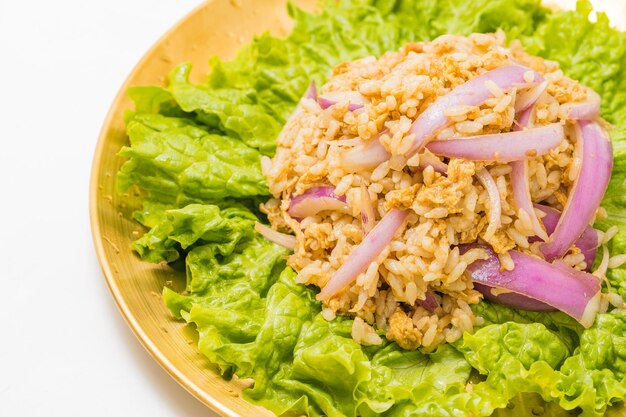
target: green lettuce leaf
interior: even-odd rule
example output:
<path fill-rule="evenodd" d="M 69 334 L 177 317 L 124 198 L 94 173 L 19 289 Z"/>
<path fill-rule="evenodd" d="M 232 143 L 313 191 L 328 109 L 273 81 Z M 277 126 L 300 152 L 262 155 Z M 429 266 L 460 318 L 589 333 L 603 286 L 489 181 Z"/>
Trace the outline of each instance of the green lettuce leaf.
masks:
<path fill-rule="evenodd" d="M 131 86 L 127 92 L 134 104 L 135 108 L 134 112 L 129 112 L 125 115 L 127 120 L 137 113 L 160 114 L 165 116 L 178 117 L 184 117 L 189 116 L 184 113 L 169 91 L 163 87 L 153 86 Z"/>
<path fill-rule="evenodd" d="M 206 129 L 185 118 L 168 117 L 157 114 L 137 113 L 128 119 L 127 128 L 131 146 L 122 148 L 119 154 L 128 158 L 118 173 L 117 179 L 119 192 L 123 192 L 136 185 L 147 194 L 148 199 L 167 204 L 176 208 L 191 202 L 212 203 L 221 202 L 229 198 L 244 199 L 268 194 L 267 186 L 260 168 L 260 154 L 239 141 L 223 136 L 212 134 Z"/>
<path fill-rule="evenodd" d="M 164 211 L 164 218 L 133 244 L 133 249 L 145 260 L 152 262 L 172 262 L 179 258 L 181 251 L 189 248 L 198 242 L 207 243 L 213 243 L 211 249 L 222 256 L 230 255 L 237 244 L 251 238 L 254 234 L 253 225 L 257 218 L 245 208 L 232 207 L 221 210 L 218 206 L 210 205 L 191 204 L 183 208 Z"/>
<path fill-rule="evenodd" d="M 254 269 L 254 261 L 259 262 L 260 258 L 250 259 L 251 251 L 232 255 L 222 261 L 219 275 L 208 271 L 213 288 L 203 287 L 197 288 L 193 295 L 181 295 L 165 287 L 163 295 L 166 304 L 175 316 L 195 324 L 199 335 L 199 349 L 213 363 L 218 365 L 224 375 L 229 376 L 236 372 L 241 376 L 249 375 L 256 363 L 258 354 L 252 345 L 264 326 L 263 317 L 266 305 L 265 295 L 271 287 L 273 292 L 278 291 L 280 286 L 274 286 L 284 265 L 282 260 L 283 250 L 268 242 L 256 241 L 252 248 L 260 250 L 258 255 L 267 255 L 268 263 Z M 233 268 L 236 264 L 243 266 L 251 266 L 250 271 L 237 271 Z M 218 289 L 230 292 L 228 297 L 222 297 Z M 258 286 L 253 285 L 248 281 L 248 277 L 253 278 Z M 195 288 L 191 282 L 188 287 Z"/>
<path fill-rule="evenodd" d="M 466 335 L 457 346 L 471 365 L 487 376 L 486 380 L 473 386 L 473 394 L 498 392 L 499 401 L 507 401 L 519 392 L 535 392 L 547 401 L 556 401 L 564 410 L 582 409 L 581 416 L 602 416 L 609 406 L 626 397 L 626 381 L 624 377 L 626 353 L 626 313 L 600 314 L 593 327 L 582 332 L 580 345 L 571 357 L 567 347 L 558 336 L 539 323 L 524 324 L 509 322 L 485 326 L 472 335 Z"/>
<path fill-rule="evenodd" d="M 575 319 L 561 312 L 535 312 L 519 310 L 484 300 L 478 304 L 472 306 L 472 310 L 477 316 L 481 316 L 485 321 L 484 325 L 495 324 L 503 324 L 508 322 L 525 323 L 539 323 L 543 325 L 558 336 L 571 353 L 580 345 L 580 335 L 584 329 Z"/>
<path fill-rule="evenodd" d="M 272 154 L 275 149 L 275 139 L 282 126 L 281 121 L 276 119 L 273 114 L 268 114 L 262 105 L 258 103 L 254 90 L 231 88 L 208 89 L 203 86 L 192 85 L 188 81 L 188 76 L 191 69 L 191 65 L 183 64 L 175 69 L 171 74 L 169 79 L 171 92 L 182 109 L 187 112 L 196 112 L 198 120 L 210 127 L 221 131 L 229 137 L 240 139 L 249 146 L 257 149 L 266 154 Z"/>

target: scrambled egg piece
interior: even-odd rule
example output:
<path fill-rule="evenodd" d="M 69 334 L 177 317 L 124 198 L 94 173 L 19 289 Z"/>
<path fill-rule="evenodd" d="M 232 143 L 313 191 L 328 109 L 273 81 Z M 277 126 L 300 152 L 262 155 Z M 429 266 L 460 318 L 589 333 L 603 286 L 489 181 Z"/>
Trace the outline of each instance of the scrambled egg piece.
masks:
<path fill-rule="evenodd" d="M 270 223 L 274 229 L 280 231 L 278 232 L 287 233 L 291 232 L 291 228 L 284 219 L 282 210 L 281 209 L 280 201 L 276 199 L 271 199 L 265 203 L 260 204 L 259 208 L 261 212 L 266 214 Z"/>
<path fill-rule="evenodd" d="M 390 328 L 386 335 L 387 339 L 397 342 L 400 347 L 407 350 L 414 350 L 421 345 L 422 335 L 420 331 L 413 325 L 413 321 L 402 310 L 397 309 L 390 319 Z"/>
<path fill-rule="evenodd" d="M 304 231 L 304 237 L 305 245 L 311 252 L 320 251 L 324 251 L 335 246 L 336 241 L 333 236 L 333 226 L 329 223 L 310 223 Z"/>
<path fill-rule="evenodd" d="M 485 239 L 485 234 L 487 227 L 488 220 L 487 216 L 483 216 L 474 229 L 462 232 L 461 243 L 470 243 L 476 241 L 478 235 L 484 240 L 491 245 L 494 251 L 499 254 L 505 253 L 515 248 L 516 244 L 502 229 L 498 229 L 494 235 L 489 240 Z"/>
<path fill-rule="evenodd" d="M 574 102 L 584 101 L 586 97 L 586 91 L 578 82 L 564 78 L 554 83 L 550 83 L 547 89 L 549 94 L 553 95 L 559 103 Z"/>
<path fill-rule="evenodd" d="M 310 169 L 304 172 L 298 181 L 295 189 L 297 193 L 301 193 L 313 187 L 325 182 L 325 180 L 328 174 L 328 169 L 325 167 L 317 172 Z"/>
<path fill-rule="evenodd" d="M 389 211 L 393 208 L 398 208 L 405 209 L 409 208 L 415 199 L 418 191 L 421 187 L 421 184 L 417 183 L 410 187 L 399 189 L 401 190 L 394 190 L 387 193 L 386 198 L 384 205 L 385 210 Z"/>
<path fill-rule="evenodd" d="M 483 232 L 479 235 L 490 244 L 496 253 L 501 254 L 505 253 L 515 248 L 516 244 L 505 232 L 499 230 L 488 240 L 485 239 L 484 231 L 486 231 L 486 227 Z"/>
<path fill-rule="evenodd" d="M 443 207 L 447 209 L 449 213 L 455 213 L 459 212 L 463 209 L 460 204 L 463 198 L 462 187 L 459 186 L 446 177 L 440 177 L 435 180 L 431 186 L 421 188 L 416 197 L 416 202 L 425 205 L 432 205 L 436 207 Z"/>
<path fill-rule="evenodd" d="M 463 208 L 462 203 L 465 191 L 472 183 L 472 176 L 474 175 L 476 168 L 474 163 L 470 161 L 464 161 L 457 159 L 452 159 L 448 165 L 448 177 L 438 176 L 431 185 L 422 187 L 418 192 L 415 199 L 418 204 L 434 205 L 436 207 L 445 207 L 450 214 L 461 212 Z"/>
<path fill-rule="evenodd" d="M 475 174 L 476 170 L 476 166 L 475 162 L 458 159 L 451 159 L 448 165 L 448 171 L 447 169 L 448 178 L 452 181 L 458 182 L 456 181 L 462 182 L 466 185 L 469 180 L 471 182 L 472 178 Z"/>
<path fill-rule="evenodd" d="M 474 243 L 477 239 L 479 233 L 485 229 L 488 222 L 487 218 L 482 218 L 477 225 L 472 224 L 470 228 L 465 230 L 462 230 L 459 237 L 459 243 L 465 244 L 470 243 Z"/>

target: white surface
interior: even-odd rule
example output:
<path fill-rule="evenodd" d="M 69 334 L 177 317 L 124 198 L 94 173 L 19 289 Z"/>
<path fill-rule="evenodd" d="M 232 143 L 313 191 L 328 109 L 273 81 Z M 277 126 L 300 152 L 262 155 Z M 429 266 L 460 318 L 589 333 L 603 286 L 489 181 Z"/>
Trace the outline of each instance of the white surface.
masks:
<path fill-rule="evenodd" d="M 626 0 L 590 0 L 596 10 L 605 12 L 616 26 L 621 28 L 622 30 L 626 29 Z M 551 3 L 556 4 L 562 8 L 567 9 L 574 9 L 576 6 L 577 0 L 544 0 L 545 3 Z M 591 20 L 595 21 L 595 13 L 592 13 Z"/>
<path fill-rule="evenodd" d="M 88 220 L 88 188 L 91 162 L 100 127 L 117 90 L 136 62 L 160 35 L 195 6 L 200 0 L 21 1 L 0 0 L 0 190 L 0 284 L 3 292 L 0 301 L 0 416 L 153 416 L 216 416 L 169 377 L 146 353 L 124 322 L 108 292 L 94 253 Z M 616 0 L 612 13 L 623 13 L 624 1 Z"/>

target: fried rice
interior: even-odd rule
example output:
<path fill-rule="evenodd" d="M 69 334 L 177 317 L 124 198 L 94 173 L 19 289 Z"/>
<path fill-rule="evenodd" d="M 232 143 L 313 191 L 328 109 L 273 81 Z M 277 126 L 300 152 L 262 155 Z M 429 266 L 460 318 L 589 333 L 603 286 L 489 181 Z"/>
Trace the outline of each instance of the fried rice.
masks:
<path fill-rule="evenodd" d="M 511 164 L 497 160 L 479 161 L 438 157 L 425 148 L 407 158 L 415 136 L 410 129 L 416 118 L 436 100 L 480 74 L 514 63 L 536 71 L 547 83 L 538 98 L 530 121 L 536 128 L 557 122 L 565 127 L 565 139 L 545 155 L 527 159 L 531 200 L 562 211 L 581 164 L 566 110 L 570 105 L 588 100 L 588 89 L 564 75 L 556 63 L 527 54 L 515 40 L 507 48 L 503 32 L 488 34 L 473 34 L 468 37 L 445 35 L 430 42 L 411 43 L 378 59 L 369 57 L 339 64 L 319 93 L 340 98 L 325 109 L 313 98 L 303 98 L 278 138 L 276 155 L 261 162 L 273 198 L 261 206 L 274 230 L 295 235 L 294 252 L 288 259 L 288 265 L 298 272 L 297 282 L 324 288 L 376 222 L 395 208 L 410 211 L 391 241 L 350 285 L 323 301 L 323 316 L 330 321 L 340 314 L 355 317 L 352 338 L 363 345 L 380 345 L 382 334 L 406 349 L 432 350 L 442 343 L 455 341 L 482 321 L 470 308 L 482 299 L 465 269 L 474 262 L 488 256 L 480 247 L 461 252 L 459 244 L 488 243 L 498 256 L 502 270 L 511 270 L 515 267 L 509 251 L 541 255 L 529 215 L 517 207 L 512 194 Z M 528 84 L 503 90 L 494 83 L 485 84 L 492 96 L 479 106 L 457 105 L 444 109 L 450 124 L 436 133 L 436 140 L 508 132 L 516 130 L 516 104 L 528 99 L 536 85 L 529 70 Z M 319 186 L 333 186 L 335 195 L 345 197 L 345 209 L 321 211 L 305 218 L 294 218 L 288 211 L 292 200 L 306 191 Z M 350 157 L 350 151 L 360 149 L 377 139 L 391 156 L 373 168 Z M 580 249 L 573 246 L 562 261 L 581 271 L 589 267 Z M 493 219 L 493 201 L 484 178 L 496 187 L 501 206 L 499 219 Z M 626 258 L 606 258 L 595 274 L 603 277 L 607 267 L 619 266 Z M 600 243 L 606 243 L 614 230 L 600 236 Z M 446 172 L 438 172 L 436 166 L 447 164 Z M 606 215 L 601 208 L 596 213 L 597 219 Z M 427 307 L 429 296 L 436 307 Z M 371 224 L 362 219 L 373 216 Z M 538 219 L 544 214 L 536 209 Z"/>

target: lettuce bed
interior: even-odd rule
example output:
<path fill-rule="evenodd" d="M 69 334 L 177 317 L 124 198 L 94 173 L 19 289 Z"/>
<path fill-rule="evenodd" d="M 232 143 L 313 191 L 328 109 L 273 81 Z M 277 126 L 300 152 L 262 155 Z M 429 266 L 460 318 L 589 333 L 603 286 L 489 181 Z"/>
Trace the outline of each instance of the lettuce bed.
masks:
<path fill-rule="evenodd" d="M 327 323 L 321 316 L 314 290 L 294 283 L 295 273 L 284 265 L 285 250 L 259 237 L 253 230 L 258 204 L 269 195 L 259 164 L 260 155 L 273 155 L 277 134 L 312 78 L 320 84 L 338 62 L 394 50 L 407 42 L 433 38 L 444 33 L 466 34 L 504 29 L 509 39 L 520 38 L 527 51 L 559 62 L 565 73 L 601 93 L 603 116 L 616 126 L 612 133 L 616 167 L 603 205 L 610 215 L 595 227 L 619 226 L 620 232 L 612 243 L 611 253 L 626 252 L 626 47 L 626 35 L 610 28 L 604 14 L 594 23 L 588 22 L 589 3 L 580 1 L 576 12 L 552 12 L 540 6 L 539 0 L 344 0 L 338 5 L 329 0 L 321 14 L 307 14 L 290 6 L 297 26 L 286 40 L 260 35 L 231 62 L 212 61 L 212 71 L 205 85 L 191 85 L 187 79 L 190 65 L 182 64 L 171 73 L 169 87 L 134 87 L 129 90 L 137 109 L 125 117 L 131 144 L 119 153 L 128 159 L 117 176 L 120 192 L 134 186 L 142 190 L 143 205 L 134 217 L 151 230 L 133 244 L 143 259 L 154 262 L 185 260 L 187 272 L 187 290 L 183 295 L 164 288 L 164 299 L 173 315 L 197 326 L 200 350 L 227 376 L 253 377 L 255 385 L 243 393 L 246 399 L 280 413 L 338 416 L 467 416 L 487 416 L 522 391 L 536 393 L 568 410 L 581 410 L 584 416 L 601 416 L 609 405 L 626 399 L 626 311 L 599 315 L 593 328 L 585 330 L 562 313 L 527 313 L 484 302 L 474 307 L 487 323 L 454 345 L 441 346 L 435 353 L 407 352 L 388 342 L 376 347 L 362 347 L 350 339 L 351 319 L 341 318 Z M 626 269 L 616 269 L 609 274 L 610 285 L 626 297 Z"/>

